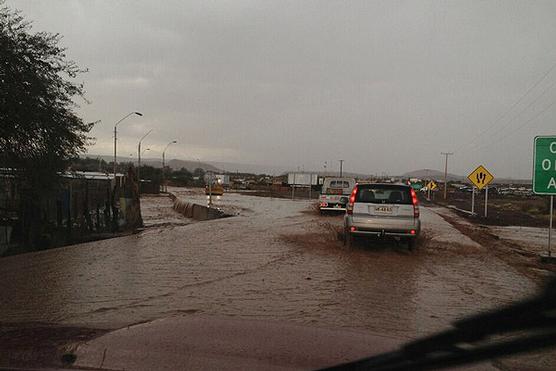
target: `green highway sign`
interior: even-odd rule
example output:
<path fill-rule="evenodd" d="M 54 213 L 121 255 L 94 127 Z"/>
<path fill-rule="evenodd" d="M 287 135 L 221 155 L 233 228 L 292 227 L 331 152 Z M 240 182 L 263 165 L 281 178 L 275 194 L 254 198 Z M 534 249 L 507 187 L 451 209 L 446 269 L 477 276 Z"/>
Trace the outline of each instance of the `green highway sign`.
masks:
<path fill-rule="evenodd" d="M 538 136 L 534 138 L 533 192 L 536 194 L 547 195 L 556 195 L 556 136 Z"/>

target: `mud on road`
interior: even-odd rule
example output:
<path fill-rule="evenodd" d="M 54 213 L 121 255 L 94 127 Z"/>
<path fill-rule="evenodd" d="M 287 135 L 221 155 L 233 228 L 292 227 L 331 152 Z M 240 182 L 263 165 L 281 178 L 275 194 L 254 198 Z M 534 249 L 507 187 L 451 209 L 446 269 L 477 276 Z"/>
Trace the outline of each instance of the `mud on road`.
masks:
<path fill-rule="evenodd" d="M 464 219 L 460 218 L 452 212 L 443 208 L 437 208 L 436 212 L 463 234 L 482 246 L 488 254 L 495 256 L 540 285 L 544 284 L 549 277 L 553 276 L 556 272 L 556 265 L 542 263 L 540 259 L 540 253 L 546 251 L 546 236 L 542 236 L 547 232 L 543 229 L 531 227 L 496 227 L 471 223 Z"/>
<path fill-rule="evenodd" d="M 392 241 L 346 247 L 337 238 L 337 231 L 342 222 L 341 216 L 323 216 L 310 212 L 311 201 L 276 199 L 226 193 L 219 203 L 238 212 L 236 217 L 181 225 L 174 224 L 153 226 L 136 235 L 1 259 L 0 274 L 6 278 L 5 289 L 0 292 L 0 313 L 4 327 L 33 322 L 52 326 L 96 329 L 107 331 L 146 321 L 173 316 L 208 315 L 291 322 L 329 328 L 342 328 L 388 334 L 402 339 L 411 339 L 444 329 L 454 320 L 529 296 L 537 290 L 537 283 L 478 243 L 462 233 L 433 209 L 422 208 L 423 238 L 419 248 L 412 252 Z M 519 365 L 535 364 L 540 360 L 554 366 L 552 359 L 544 353 L 536 358 L 518 358 Z M 203 199 L 204 195 L 186 191 L 182 196 Z M 7 360 L 0 357 L 0 365 Z"/>

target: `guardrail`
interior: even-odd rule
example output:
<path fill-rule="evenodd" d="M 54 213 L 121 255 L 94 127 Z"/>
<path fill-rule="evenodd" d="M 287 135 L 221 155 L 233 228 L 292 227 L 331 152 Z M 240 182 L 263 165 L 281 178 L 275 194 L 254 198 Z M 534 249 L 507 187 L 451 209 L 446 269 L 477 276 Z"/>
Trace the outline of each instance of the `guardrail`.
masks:
<path fill-rule="evenodd" d="M 173 209 L 185 216 L 185 217 L 201 221 L 221 218 L 231 216 L 216 208 L 212 208 L 207 206 L 197 204 L 186 201 L 179 198 L 174 194 L 170 192 L 168 192 L 169 197 L 173 200 Z"/>

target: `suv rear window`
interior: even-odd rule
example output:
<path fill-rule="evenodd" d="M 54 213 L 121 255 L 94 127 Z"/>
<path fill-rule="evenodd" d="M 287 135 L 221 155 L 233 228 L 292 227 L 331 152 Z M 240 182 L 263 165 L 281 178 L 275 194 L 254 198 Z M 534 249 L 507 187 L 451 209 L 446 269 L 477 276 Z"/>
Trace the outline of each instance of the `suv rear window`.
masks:
<path fill-rule="evenodd" d="M 332 188 L 350 188 L 350 186 L 349 182 L 345 181 L 339 181 L 333 180 L 332 182 L 331 180 L 329 187 Z"/>
<path fill-rule="evenodd" d="M 412 199 L 409 187 L 396 185 L 380 185 L 367 185 L 359 186 L 355 202 L 385 204 L 412 204 Z"/>

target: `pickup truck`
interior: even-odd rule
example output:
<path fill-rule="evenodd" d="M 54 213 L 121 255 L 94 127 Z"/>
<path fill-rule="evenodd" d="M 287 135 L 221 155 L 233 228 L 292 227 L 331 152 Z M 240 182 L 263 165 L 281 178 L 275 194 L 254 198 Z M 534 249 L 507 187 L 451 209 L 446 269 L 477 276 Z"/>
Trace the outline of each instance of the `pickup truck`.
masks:
<path fill-rule="evenodd" d="M 319 208 L 321 213 L 328 211 L 345 211 L 348 203 L 350 194 L 356 183 L 354 178 L 342 177 L 326 177 L 323 182 L 321 194 L 319 197 Z"/>

